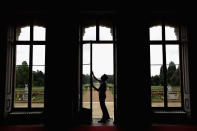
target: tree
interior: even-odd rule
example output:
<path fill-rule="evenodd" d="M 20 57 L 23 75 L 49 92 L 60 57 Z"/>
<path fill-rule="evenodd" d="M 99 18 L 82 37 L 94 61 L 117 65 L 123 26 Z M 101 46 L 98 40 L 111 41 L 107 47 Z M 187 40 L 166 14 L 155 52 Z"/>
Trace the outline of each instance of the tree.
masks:
<path fill-rule="evenodd" d="M 171 78 L 175 72 L 176 71 L 176 67 L 175 63 L 171 61 L 169 64 L 169 66 L 167 70 L 167 84 L 168 82 L 171 86 L 173 82 Z"/>
<path fill-rule="evenodd" d="M 179 86 L 180 84 L 180 80 L 179 67 L 178 67 L 171 77 L 170 80 L 172 86 Z"/>
<path fill-rule="evenodd" d="M 169 68 L 168 66 L 166 77 L 167 77 L 166 79 L 168 84 L 172 86 L 176 86 L 180 85 L 180 78 L 179 69 L 180 71 L 179 66 L 176 70 L 176 66 L 174 62 L 172 60 L 169 64 Z M 155 75 L 157 76 L 152 76 L 151 79 L 152 85 L 157 85 L 158 80 L 159 80 L 161 85 L 165 84 L 164 83 L 164 79 L 163 64 L 160 68 L 160 74 L 159 76 Z"/>
<path fill-rule="evenodd" d="M 84 75 L 83 73 L 82 78 L 82 84 L 90 84 L 90 75 L 88 74 Z M 108 75 L 107 74 L 108 78 L 107 82 L 113 84 L 114 82 L 114 76 L 112 75 Z M 94 84 L 94 82 L 98 82 L 94 79 L 92 79 Z M 98 79 L 99 79 L 99 78 L 98 77 Z"/>
<path fill-rule="evenodd" d="M 16 69 L 16 87 L 19 88 L 24 88 L 27 83 L 28 85 L 29 77 L 29 70 L 28 65 L 26 61 L 24 61 L 23 60 L 22 65 L 17 66 Z"/>
<path fill-rule="evenodd" d="M 163 85 L 164 83 L 164 78 L 163 65 L 160 67 L 160 76 L 159 74 L 160 80 L 160 84 Z"/>
<path fill-rule="evenodd" d="M 152 76 L 151 79 L 151 85 L 156 86 L 160 85 L 160 76 L 158 75 L 154 75 L 156 76 Z"/>
<path fill-rule="evenodd" d="M 169 64 L 168 71 L 176 71 L 176 66 L 174 62 L 172 60 Z"/>
<path fill-rule="evenodd" d="M 82 78 L 82 84 L 90 84 L 90 75 L 86 74 L 85 76 L 83 73 Z"/>
<path fill-rule="evenodd" d="M 19 88 L 25 88 L 25 85 L 27 85 L 29 81 L 29 69 L 28 65 L 26 61 L 24 61 L 23 60 L 22 65 L 17 66 L 16 69 L 16 87 Z M 44 79 L 45 77 L 43 72 L 42 71 L 38 71 L 37 69 L 36 73 L 34 70 L 32 73 L 32 85 L 35 86 L 44 86 Z"/>
<path fill-rule="evenodd" d="M 114 76 L 112 75 L 108 75 L 107 74 L 108 78 L 107 82 L 113 84 L 114 82 Z"/>
<path fill-rule="evenodd" d="M 44 86 L 44 80 L 45 76 L 43 72 L 38 70 L 37 71 L 33 71 L 32 74 L 32 80 L 33 78 L 32 85 L 35 86 Z"/>

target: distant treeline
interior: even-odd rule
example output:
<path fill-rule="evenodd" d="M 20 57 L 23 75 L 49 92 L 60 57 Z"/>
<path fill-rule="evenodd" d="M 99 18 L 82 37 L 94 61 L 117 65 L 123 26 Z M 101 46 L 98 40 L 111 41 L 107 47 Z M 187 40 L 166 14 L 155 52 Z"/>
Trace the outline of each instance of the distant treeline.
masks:
<path fill-rule="evenodd" d="M 171 85 L 172 86 L 179 86 L 180 84 L 180 75 L 179 70 L 180 70 L 179 65 L 177 69 L 176 66 L 174 62 L 170 62 L 168 67 L 167 70 L 166 76 L 167 84 Z M 151 79 L 151 85 L 153 86 L 157 86 L 164 85 L 164 79 L 163 64 L 160 68 L 160 74 L 158 75 L 152 76 Z"/>
<path fill-rule="evenodd" d="M 90 82 L 90 75 L 86 74 L 85 76 L 83 73 L 82 80 L 82 84 L 89 84 Z M 114 83 L 114 79 L 113 75 L 107 75 L 108 77 L 107 83 Z M 94 83 L 95 81 L 96 83 L 96 80 L 92 79 Z"/>
<path fill-rule="evenodd" d="M 26 61 L 24 61 L 23 60 L 22 65 L 17 65 L 16 70 L 16 87 L 19 88 L 24 88 L 26 84 L 27 85 L 28 85 L 29 79 L 29 67 Z M 32 86 L 44 86 L 44 81 L 45 75 L 42 71 L 36 70 L 38 71 L 32 71 Z"/>

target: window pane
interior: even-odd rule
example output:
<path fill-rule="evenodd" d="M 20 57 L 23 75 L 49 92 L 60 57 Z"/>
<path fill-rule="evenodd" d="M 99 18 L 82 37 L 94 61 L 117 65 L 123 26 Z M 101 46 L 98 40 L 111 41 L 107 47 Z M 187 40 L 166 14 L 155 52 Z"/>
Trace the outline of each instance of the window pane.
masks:
<path fill-rule="evenodd" d="M 166 59 L 168 63 L 167 64 L 167 83 L 168 95 L 167 93 L 168 99 L 168 107 L 181 107 L 181 93 L 180 78 L 181 74 L 180 76 L 179 58 L 179 46 L 177 45 L 166 45 Z"/>
<path fill-rule="evenodd" d="M 33 65 L 45 65 L 45 45 L 33 45 Z"/>
<path fill-rule="evenodd" d="M 164 84 L 163 66 L 162 66 L 163 64 L 162 45 L 150 45 L 150 49 L 151 71 L 151 95 L 152 103 L 152 107 L 164 107 L 164 89 L 163 82 Z"/>
<path fill-rule="evenodd" d="M 168 65 L 171 61 L 172 62 L 176 64 L 179 64 L 179 45 L 166 45 L 166 62 Z"/>
<path fill-rule="evenodd" d="M 163 57 L 162 52 L 162 45 L 150 45 L 150 55 L 151 59 L 150 57 L 151 63 L 152 64 L 162 64 L 163 62 L 162 55 Z"/>
<path fill-rule="evenodd" d="M 96 26 L 90 26 L 83 29 L 83 35 L 82 33 L 83 37 L 83 40 L 96 40 Z"/>
<path fill-rule="evenodd" d="M 112 118 L 114 117 L 114 83 L 113 78 L 114 70 L 114 64 L 113 59 L 114 61 L 113 50 L 113 44 L 109 44 L 109 43 L 107 44 L 93 44 L 92 47 L 92 61 L 93 71 L 95 75 L 98 79 L 101 79 L 101 76 L 104 74 L 108 75 L 107 86 L 105 103 L 109 114 L 111 119 Z M 99 93 L 95 90 L 93 88 L 92 93 L 92 104 L 93 108 L 92 117 L 95 118 L 102 118 L 102 113 L 99 102 Z M 93 78 L 93 83 L 96 88 L 99 88 L 100 84 L 99 82 L 94 79 Z"/>
<path fill-rule="evenodd" d="M 164 77 L 163 72 L 163 66 L 161 65 L 151 65 L 151 93 L 152 107 L 164 107 L 164 85 L 163 87 L 164 83 L 163 85 L 164 82 L 163 79 L 164 81 L 163 77 L 164 79 L 163 75 Z"/>
<path fill-rule="evenodd" d="M 44 107 L 44 87 L 45 83 L 44 85 L 45 79 L 44 81 L 45 77 L 45 66 L 33 66 L 32 77 L 32 105 L 30 105 L 34 108 Z"/>
<path fill-rule="evenodd" d="M 82 106 L 83 108 L 87 108 L 90 109 L 90 65 L 83 65 L 83 69 L 82 82 Z"/>
<path fill-rule="evenodd" d="M 112 28 L 104 26 L 99 26 L 99 40 L 113 40 L 112 29 Z"/>
<path fill-rule="evenodd" d="M 24 27 L 20 27 L 16 29 L 16 40 L 19 41 L 30 41 L 30 26 L 26 26 Z"/>
<path fill-rule="evenodd" d="M 28 89 L 29 73 L 29 68 L 27 64 L 24 63 L 21 65 L 16 66 L 16 80 L 14 94 L 14 107 L 17 108 L 26 108 L 28 105 Z"/>
<path fill-rule="evenodd" d="M 34 26 L 33 28 L 34 30 L 33 37 L 34 35 L 33 40 L 36 41 L 45 41 L 46 39 L 46 28 L 44 27 L 38 26 Z"/>
<path fill-rule="evenodd" d="M 20 65 L 25 64 L 29 65 L 29 54 L 30 46 L 28 45 L 17 45 L 16 48 L 16 65 Z"/>
<path fill-rule="evenodd" d="M 93 44 L 92 49 L 93 54 L 92 55 L 92 66 L 95 76 L 97 76 L 99 79 L 103 74 L 107 74 L 109 75 L 113 74 L 114 68 L 113 63 L 114 65 L 113 60 L 113 44 Z"/>
<path fill-rule="evenodd" d="M 179 31 L 178 27 L 166 26 L 165 27 L 165 40 L 177 40 L 179 39 L 178 35 L 179 37 Z"/>
<path fill-rule="evenodd" d="M 150 40 L 162 40 L 162 27 L 163 26 L 160 25 L 156 26 L 150 27 L 149 31 L 150 35 Z"/>
<path fill-rule="evenodd" d="M 178 66 L 172 70 L 172 67 L 168 66 L 167 77 L 167 83 L 168 95 L 167 93 L 168 99 L 168 107 L 181 107 L 181 93 L 180 78 L 180 67 Z"/>
<path fill-rule="evenodd" d="M 90 44 L 83 44 L 83 64 L 90 64 Z"/>

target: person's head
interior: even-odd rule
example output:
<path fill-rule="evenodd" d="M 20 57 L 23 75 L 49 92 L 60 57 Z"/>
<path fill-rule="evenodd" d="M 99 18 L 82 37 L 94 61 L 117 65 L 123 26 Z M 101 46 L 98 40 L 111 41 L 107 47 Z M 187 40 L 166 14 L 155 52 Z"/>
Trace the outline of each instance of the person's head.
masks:
<path fill-rule="evenodd" d="M 105 74 L 101 76 L 101 80 L 104 81 L 106 81 L 108 78 L 109 77 Z"/>

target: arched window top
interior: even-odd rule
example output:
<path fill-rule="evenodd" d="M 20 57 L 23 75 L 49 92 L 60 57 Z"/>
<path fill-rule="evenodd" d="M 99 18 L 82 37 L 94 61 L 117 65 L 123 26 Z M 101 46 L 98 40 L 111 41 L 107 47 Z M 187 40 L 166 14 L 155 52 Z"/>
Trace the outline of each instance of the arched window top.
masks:
<path fill-rule="evenodd" d="M 165 28 L 165 40 L 179 40 L 179 30 L 178 26 L 174 25 L 166 25 Z"/>
<path fill-rule="evenodd" d="M 83 40 L 96 40 L 96 25 L 91 26 L 87 27 L 87 25 L 84 29 L 83 27 Z"/>
<path fill-rule="evenodd" d="M 149 28 L 150 40 L 162 40 L 162 26 L 160 25 L 155 25 L 157 26 L 153 26 Z"/>
<path fill-rule="evenodd" d="M 84 22 L 82 26 L 82 40 L 88 40 L 97 41 L 95 40 L 104 41 L 113 41 L 113 24 L 111 22 L 107 21 L 97 21 L 99 22 L 93 21 L 87 21 L 89 22 Z"/>
<path fill-rule="evenodd" d="M 96 21 L 94 20 L 90 20 L 86 21 L 83 21 L 82 26 L 82 35 L 81 33 L 82 37 L 82 40 L 96 40 Z"/>
<path fill-rule="evenodd" d="M 46 39 L 46 28 L 42 26 L 33 26 L 33 40 L 36 41 L 45 41 Z"/>
<path fill-rule="evenodd" d="M 155 41 L 155 40 L 158 41 L 164 40 L 164 38 L 162 38 L 162 32 L 166 31 L 165 32 L 165 40 L 170 41 L 179 40 L 179 28 L 177 24 L 175 23 L 168 23 L 170 22 L 162 24 L 161 25 L 161 21 L 160 23 L 158 22 L 154 23 L 152 23 L 149 28 L 150 40 Z M 162 26 L 164 27 L 162 30 Z"/>
<path fill-rule="evenodd" d="M 16 28 L 16 40 L 19 41 L 30 41 L 30 38 L 31 34 L 30 36 L 31 25 L 18 25 Z M 33 41 L 45 41 L 46 39 L 46 27 L 45 27 L 41 25 L 33 25 Z"/>
<path fill-rule="evenodd" d="M 99 25 L 99 40 L 113 40 L 112 29 L 113 28 L 109 28 L 111 27 L 101 25 L 100 27 Z"/>
<path fill-rule="evenodd" d="M 17 27 L 16 30 L 16 40 L 19 41 L 30 41 L 30 26 L 20 26 L 22 27 Z"/>
<path fill-rule="evenodd" d="M 99 23 L 100 27 L 99 25 L 100 30 L 99 28 L 100 31 L 99 34 L 100 32 L 99 36 L 99 40 L 113 40 L 113 25 L 111 21 L 105 20 L 101 20 Z"/>

